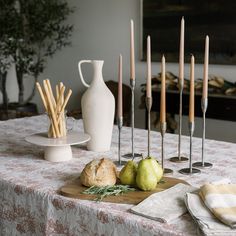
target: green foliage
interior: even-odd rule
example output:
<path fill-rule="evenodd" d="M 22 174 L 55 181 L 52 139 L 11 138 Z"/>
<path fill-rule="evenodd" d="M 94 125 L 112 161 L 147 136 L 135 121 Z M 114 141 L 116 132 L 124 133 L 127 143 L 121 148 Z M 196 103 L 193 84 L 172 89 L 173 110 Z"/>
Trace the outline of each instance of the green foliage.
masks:
<path fill-rule="evenodd" d="M 70 41 L 69 39 L 73 30 L 73 26 L 65 23 L 68 17 L 73 11 L 73 8 L 69 7 L 66 0 L 0 0 L 0 72 L 7 71 L 12 62 L 15 62 L 17 73 L 19 75 L 18 82 L 19 87 L 21 90 L 23 80 L 21 75 L 27 74 L 37 78 L 39 74 L 43 72 L 47 58 L 52 56 L 59 50 L 66 46 L 70 45 Z"/>
<path fill-rule="evenodd" d="M 83 191 L 82 194 L 86 194 L 97 195 L 97 197 L 93 200 L 97 201 L 101 201 L 104 198 L 108 196 L 115 196 L 119 195 L 132 191 L 136 191 L 136 189 L 131 187 L 128 185 L 109 185 L 101 187 L 96 186 L 92 186 L 89 188 Z"/>

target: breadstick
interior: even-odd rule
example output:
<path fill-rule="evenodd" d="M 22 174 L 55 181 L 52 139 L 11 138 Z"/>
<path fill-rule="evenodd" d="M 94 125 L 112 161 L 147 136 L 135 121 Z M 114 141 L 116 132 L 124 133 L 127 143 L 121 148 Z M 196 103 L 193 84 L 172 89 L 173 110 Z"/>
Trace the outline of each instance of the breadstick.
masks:
<path fill-rule="evenodd" d="M 61 109 L 61 107 L 63 103 L 61 103 L 62 99 L 63 95 L 64 96 L 65 87 L 64 85 L 61 89 L 60 87 L 59 96 L 57 100 L 57 105 L 56 110 L 57 114 Z"/>
<path fill-rule="evenodd" d="M 58 102 L 59 94 L 59 87 L 60 86 L 56 85 L 56 99 Z"/>
<path fill-rule="evenodd" d="M 59 97 L 57 101 L 56 113 L 58 114 L 57 118 L 58 124 L 59 122 L 60 129 L 62 132 L 62 126 L 61 128 L 62 124 L 62 117 L 63 115 L 61 111 L 60 113 L 62 104 L 61 102 L 61 98 L 63 95 L 65 90 L 65 86 L 63 86 L 60 90 Z"/>
<path fill-rule="evenodd" d="M 67 94 L 63 104 L 61 108 L 61 113 L 64 113 L 64 110 L 72 93 L 72 90 L 70 89 Z M 66 135 L 66 130 L 65 121 L 63 122 L 64 126 L 63 128 L 64 132 L 64 135 Z"/>
<path fill-rule="evenodd" d="M 43 91 L 44 96 L 47 106 L 46 112 L 48 113 L 48 117 L 50 121 L 50 125 L 49 129 L 48 134 L 49 137 L 53 137 L 56 138 L 56 135 L 54 126 L 52 124 L 52 119 L 49 113 L 50 113 L 49 109 L 49 105 L 47 104 L 49 104 L 48 99 L 45 93 L 45 91 Z"/>
<path fill-rule="evenodd" d="M 63 133 L 65 133 L 64 130 L 63 120 L 64 112 L 60 112 L 62 104 L 62 97 L 64 96 L 65 86 L 62 86 L 60 89 L 59 96 L 57 100 L 56 114 L 57 113 L 58 114 L 57 119 L 59 126 L 60 131 L 62 136 L 66 135 Z"/>
<path fill-rule="evenodd" d="M 63 110 L 61 113 L 61 123 L 63 132 L 63 136 L 66 136 L 66 129 L 65 118 L 65 114 Z M 64 92 L 62 96 L 60 103 L 61 102 L 60 106 L 61 105 L 62 106 L 64 102 Z M 60 82 L 59 87 L 60 85 L 60 89 L 64 86 L 62 82 Z"/>
<path fill-rule="evenodd" d="M 48 133 L 48 137 L 51 137 L 49 138 L 54 137 L 55 139 L 56 136 L 54 126 L 52 125 L 52 121 L 51 117 L 49 117 L 50 123 L 50 125 Z"/>
<path fill-rule="evenodd" d="M 46 79 L 46 83 L 48 87 L 48 89 L 52 102 L 54 108 L 56 108 L 56 104 L 52 89 L 50 82 L 50 80 L 48 79 Z"/>
<path fill-rule="evenodd" d="M 64 111 L 65 107 L 67 104 L 70 97 L 72 93 L 72 90 L 70 89 L 67 94 L 64 102 L 61 108 L 61 111 Z"/>
<path fill-rule="evenodd" d="M 42 100 L 44 107 L 47 112 L 48 109 L 47 103 L 45 97 L 45 96 L 39 83 L 37 82 L 36 81 L 36 85 Z"/>
<path fill-rule="evenodd" d="M 50 112 L 51 112 L 52 120 L 53 122 L 52 123 L 55 129 L 56 136 L 59 137 L 60 137 L 60 133 L 58 129 L 58 124 L 55 113 L 52 102 L 50 98 L 51 98 L 48 86 L 48 83 L 45 81 L 43 81 L 44 85 L 45 92 L 48 100 L 48 104 Z"/>
<path fill-rule="evenodd" d="M 42 90 L 42 89 L 39 83 L 37 81 L 36 85 L 40 94 L 41 98 L 43 102 L 43 104 L 45 108 L 45 109 L 48 113 L 48 107 L 45 94 L 44 93 Z M 50 124 L 49 133 L 50 138 L 51 136 L 55 137 L 55 131 L 53 126 L 51 125 Z"/>

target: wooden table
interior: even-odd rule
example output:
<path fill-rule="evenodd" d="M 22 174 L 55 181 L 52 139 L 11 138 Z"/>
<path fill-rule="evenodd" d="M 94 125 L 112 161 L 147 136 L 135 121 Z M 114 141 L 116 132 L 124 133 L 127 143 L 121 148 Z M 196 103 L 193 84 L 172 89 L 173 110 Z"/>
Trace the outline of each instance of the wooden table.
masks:
<path fill-rule="evenodd" d="M 79 176 L 86 163 L 95 158 L 105 156 L 117 161 L 118 130 L 115 125 L 113 132 L 111 150 L 105 153 L 99 153 L 87 151 L 85 146 L 72 146 L 73 159 L 67 162 L 53 163 L 43 160 L 43 148 L 25 142 L 25 136 L 47 130 L 47 116 L 36 116 L 36 117 L 0 122 L 0 235 L 8 236 L 17 235 L 37 236 L 46 235 L 84 235 L 131 235 L 159 235 L 188 236 L 197 234 L 197 229 L 190 215 L 186 214 L 176 219 L 170 224 L 164 224 L 130 213 L 131 204 L 99 203 L 92 201 L 63 197 L 58 193 L 58 189 Z M 208 181 L 218 180 L 225 177 L 229 178 L 236 184 L 236 144 L 210 140 L 206 140 L 206 159 L 214 163 L 213 169 L 202 170 L 202 174 L 193 176 L 184 176 L 177 172 L 188 164 L 176 164 L 165 160 L 166 167 L 174 169 L 173 177 L 182 179 L 195 186 L 199 186 Z M 135 151 L 146 154 L 147 148 L 147 130 L 135 129 Z M 151 155 L 160 160 L 161 145 L 160 133 L 151 131 Z M 166 148 L 166 159 L 177 152 L 177 136 L 173 134 L 166 134 L 165 144 Z M 124 127 L 122 131 L 122 153 L 130 152 L 131 147 L 130 138 L 131 129 Z M 193 138 L 193 161 L 200 160 L 201 156 L 201 139 Z M 182 136 L 182 149 L 184 153 L 189 154 L 189 137 Z M 72 124 L 76 130 L 83 132 L 82 120 L 73 121 L 70 117 L 68 122 Z"/>

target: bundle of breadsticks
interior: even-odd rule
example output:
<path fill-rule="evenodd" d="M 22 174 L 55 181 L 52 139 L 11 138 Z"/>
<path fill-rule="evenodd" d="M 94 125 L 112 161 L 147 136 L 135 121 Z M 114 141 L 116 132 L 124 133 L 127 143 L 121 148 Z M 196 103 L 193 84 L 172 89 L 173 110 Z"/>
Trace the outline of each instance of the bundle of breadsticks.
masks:
<path fill-rule="evenodd" d="M 56 84 L 56 97 L 54 96 L 50 81 L 47 79 L 43 81 L 43 86 L 42 88 L 38 82 L 37 81 L 36 85 L 42 100 L 45 109 L 48 115 L 50 122 L 50 124 L 48 132 L 48 137 L 53 138 L 57 138 L 66 136 L 67 132 L 66 128 L 65 109 L 65 108 L 72 93 L 72 91 L 70 88 L 66 95 L 65 94 L 65 87 L 61 81 L 57 86 Z"/>

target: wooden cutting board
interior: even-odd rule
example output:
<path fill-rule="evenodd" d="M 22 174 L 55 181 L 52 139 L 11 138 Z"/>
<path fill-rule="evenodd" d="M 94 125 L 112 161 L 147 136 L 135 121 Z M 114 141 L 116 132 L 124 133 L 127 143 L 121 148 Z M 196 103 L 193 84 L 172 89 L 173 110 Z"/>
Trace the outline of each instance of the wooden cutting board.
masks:
<path fill-rule="evenodd" d="M 137 190 L 133 192 L 129 192 L 121 195 L 115 196 L 108 196 L 101 201 L 116 203 L 131 204 L 135 204 L 135 205 L 139 203 L 152 194 L 158 192 L 162 191 L 171 187 L 179 183 L 183 183 L 188 184 L 186 181 L 179 179 L 168 177 L 163 177 L 163 181 L 157 185 L 156 189 L 152 191 L 142 191 L 137 189 Z M 80 199 L 85 200 L 94 200 L 96 197 L 96 195 L 83 194 L 81 193 L 89 187 L 84 187 L 80 182 L 79 178 L 77 179 L 76 179 L 72 182 L 67 184 L 59 189 L 60 194 L 67 197 Z"/>

